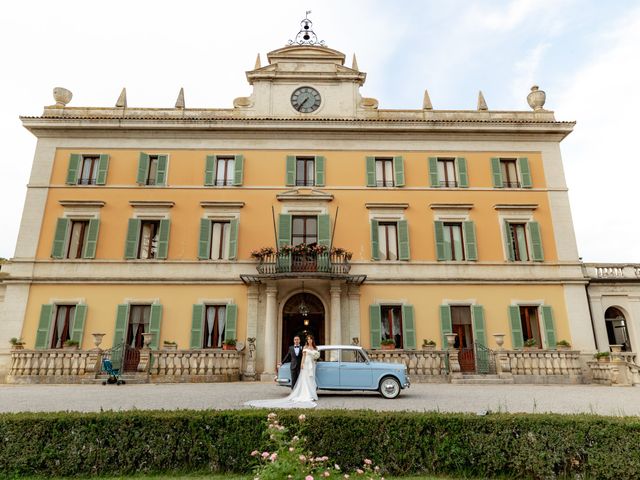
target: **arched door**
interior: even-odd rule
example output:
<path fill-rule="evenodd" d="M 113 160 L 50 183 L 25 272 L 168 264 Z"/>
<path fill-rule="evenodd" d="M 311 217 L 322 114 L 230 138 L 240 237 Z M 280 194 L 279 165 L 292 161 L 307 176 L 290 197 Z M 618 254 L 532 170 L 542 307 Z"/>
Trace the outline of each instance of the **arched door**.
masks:
<path fill-rule="evenodd" d="M 615 307 L 609 307 L 605 313 L 605 322 L 609 345 L 622 345 L 622 351 L 631 351 L 631 347 L 625 318 L 621 310 Z"/>
<path fill-rule="evenodd" d="M 320 345 L 324 343 L 324 324 L 325 316 L 324 307 L 319 298 L 312 294 L 307 292 L 301 292 L 288 299 L 283 310 L 282 346 L 281 359 L 286 355 L 289 346 L 293 345 L 293 339 L 295 335 L 299 335 L 304 345 L 306 335 L 310 334 L 314 336 L 316 344 Z"/>

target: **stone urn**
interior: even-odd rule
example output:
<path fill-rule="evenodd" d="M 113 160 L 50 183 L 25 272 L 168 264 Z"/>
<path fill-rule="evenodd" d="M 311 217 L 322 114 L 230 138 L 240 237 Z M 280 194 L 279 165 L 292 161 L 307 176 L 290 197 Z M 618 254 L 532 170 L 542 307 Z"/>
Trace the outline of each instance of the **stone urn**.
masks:
<path fill-rule="evenodd" d="M 610 345 L 611 353 L 615 354 L 617 353 L 621 353 L 623 345 Z"/>
<path fill-rule="evenodd" d="M 494 334 L 493 334 L 495 342 L 498 348 L 498 350 L 503 350 L 504 339 L 505 335 L 504 333 L 496 333 Z"/>
<path fill-rule="evenodd" d="M 546 94 L 543 90 L 539 90 L 539 86 L 535 85 L 531 87 L 531 91 L 527 97 L 527 101 L 530 107 L 535 111 L 542 111 L 546 100 Z"/>
<path fill-rule="evenodd" d="M 450 349 L 454 349 L 455 342 L 456 336 L 457 338 L 457 333 L 446 333 L 445 335 L 447 343 L 447 348 Z"/>
<path fill-rule="evenodd" d="M 395 348 L 395 344 L 391 343 L 382 343 L 380 346 L 382 350 L 394 350 Z"/>
<path fill-rule="evenodd" d="M 55 87 L 53 90 L 53 95 L 56 102 L 56 106 L 64 107 L 71 101 L 72 97 L 72 92 L 62 87 Z"/>
<path fill-rule="evenodd" d="M 94 344 L 96 348 L 96 349 L 100 349 L 100 346 L 105 335 L 104 333 L 92 333 L 93 338 L 94 340 Z"/>
<path fill-rule="evenodd" d="M 143 338 L 143 342 L 144 348 L 149 349 L 153 338 L 154 333 L 148 332 L 142 334 Z"/>

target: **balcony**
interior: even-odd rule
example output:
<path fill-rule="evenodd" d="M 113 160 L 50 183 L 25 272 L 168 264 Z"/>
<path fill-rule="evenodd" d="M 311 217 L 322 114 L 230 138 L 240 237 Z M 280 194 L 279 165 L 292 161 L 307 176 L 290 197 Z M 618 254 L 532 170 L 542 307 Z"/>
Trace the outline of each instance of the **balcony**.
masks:
<path fill-rule="evenodd" d="M 351 255 L 346 253 L 329 253 L 327 252 L 315 254 L 311 253 L 303 254 L 277 252 L 272 254 L 266 255 L 259 259 L 257 267 L 258 273 L 262 275 L 271 275 L 297 273 L 318 273 L 332 275 L 348 275 L 352 266 L 349 262 Z"/>

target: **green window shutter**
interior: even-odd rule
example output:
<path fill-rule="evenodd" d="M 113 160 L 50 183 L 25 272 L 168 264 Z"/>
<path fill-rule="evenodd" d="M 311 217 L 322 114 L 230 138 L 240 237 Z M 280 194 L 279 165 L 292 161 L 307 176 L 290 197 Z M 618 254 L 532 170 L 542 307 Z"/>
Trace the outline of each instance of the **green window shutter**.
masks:
<path fill-rule="evenodd" d="M 520 311 L 519 306 L 515 305 L 511 305 L 509 308 L 509 318 L 511 327 L 512 341 L 512 348 L 517 349 L 522 348 L 524 343 L 521 320 L 520 315 Z"/>
<path fill-rule="evenodd" d="M 71 336 L 71 340 L 79 342 L 79 348 L 83 347 L 82 346 L 83 335 L 86 318 L 87 310 L 87 305 L 83 304 L 76 304 L 75 311 Z"/>
<path fill-rule="evenodd" d="M 35 347 L 37 349 L 46 349 L 49 347 L 50 337 L 50 332 L 53 315 L 55 309 L 53 304 L 43 304 L 41 308 L 40 316 L 36 338 Z"/>
<path fill-rule="evenodd" d="M 230 229 L 228 251 L 228 258 L 231 260 L 236 260 L 237 258 L 238 235 L 238 231 L 239 223 L 238 219 L 232 219 L 230 222 Z"/>
<path fill-rule="evenodd" d="M 511 230 L 509 222 L 505 220 L 504 225 L 505 242 L 507 257 L 507 261 L 515 261 L 515 251 L 513 241 L 511 234 Z"/>
<path fill-rule="evenodd" d="M 496 188 L 503 188 L 503 183 L 500 159 L 495 157 L 491 158 L 491 162 L 493 182 L 493 186 Z"/>
<path fill-rule="evenodd" d="M 315 173 L 315 186 L 321 187 L 325 186 L 325 156 L 316 156 L 314 161 Z"/>
<path fill-rule="evenodd" d="M 91 219 L 88 226 L 88 230 L 83 251 L 83 258 L 88 259 L 94 259 L 96 254 L 97 242 L 99 231 L 100 219 Z"/>
<path fill-rule="evenodd" d="M 67 173 L 66 184 L 73 185 L 77 184 L 81 166 L 82 156 L 79 154 L 71 154 L 69 160 L 68 171 Z"/>
<path fill-rule="evenodd" d="M 224 340 L 237 340 L 237 304 L 228 304 L 226 307 L 226 319 L 224 336 Z"/>
<path fill-rule="evenodd" d="M 153 334 L 152 339 L 150 343 L 150 348 L 153 350 L 157 350 L 159 346 L 160 330 L 162 318 L 162 314 L 163 308 L 161 304 L 152 304 L 151 307 L 149 328 L 149 332 Z"/>
<path fill-rule="evenodd" d="M 366 159 L 366 165 L 367 187 L 377 187 L 376 178 L 376 172 L 375 157 L 367 156 Z"/>
<path fill-rule="evenodd" d="M 114 331 L 113 346 L 115 347 L 123 344 L 126 340 L 125 336 L 129 320 L 129 311 L 130 307 L 129 304 L 121 304 L 117 306 L 117 311 L 115 327 Z"/>
<path fill-rule="evenodd" d="M 472 319 L 473 335 L 476 342 L 483 347 L 487 348 L 487 342 L 483 307 L 479 305 L 473 305 L 471 308 Z M 476 362 L 478 370 L 478 373 L 484 374 L 489 373 L 489 366 L 488 362 L 478 362 L 476 357 Z"/>
<path fill-rule="evenodd" d="M 533 221 L 527 223 L 527 227 L 529 231 L 529 235 L 531 244 L 531 248 L 532 260 L 540 262 L 544 261 L 544 256 L 541 236 L 540 227 L 538 222 Z"/>
<path fill-rule="evenodd" d="M 69 228 L 70 220 L 65 218 L 58 218 L 57 221 L 51 255 L 52 258 L 61 259 L 65 257 L 65 249 L 67 236 L 67 232 Z"/>
<path fill-rule="evenodd" d="M 399 220 L 398 223 L 398 233 L 399 255 L 399 260 L 410 260 L 410 244 L 409 239 L 408 224 L 407 220 Z"/>
<path fill-rule="evenodd" d="M 292 216 L 289 214 L 280 214 L 279 217 L 278 240 L 278 244 L 279 248 L 285 245 L 290 245 L 291 243 Z"/>
<path fill-rule="evenodd" d="M 234 175 L 233 186 L 241 186 L 243 183 L 244 159 L 244 155 L 234 155 Z"/>
<path fill-rule="evenodd" d="M 198 259 L 205 260 L 210 258 L 211 241 L 212 231 L 212 224 L 211 220 L 207 219 L 201 219 L 200 226 L 200 231 L 199 250 Z"/>
<path fill-rule="evenodd" d="M 170 230 L 170 219 L 161 219 L 158 234 L 158 238 L 157 259 L 166 259 L 168 255 L 168 245 Z"/>
<path fill-rule="evenodd" d="M 162 186 L 166 185 L 167 181 L 168 156 L 169 155 L 158 155 L 158 159 L 156 175 L 156 185 Z"/>
<path fill-rule="evenodd" d="M 551 349 L 556 348 L 556 334 L 554 324 L 554 320 L 553 316 L 552 307 L 547 305 L 541 306 L 541 310 L 546 341 L 546 348 Z"/>
<path fill-rule="evenodd" d="M 380 305 L 374 304 L 369 306 L 370 333 L 370 348 L 375 349 L 380 348 L 381 336 L 381 309 Z"/>
<path fill-rule="evenodd" d="M 435 221 L 434 224 L 436 251 L 437 261 L 444 261 L 451 260 L 451 252 L 446 249 L 444 238 L 444 222 L 440 221 Z"/>
<path fill-rule="evenodd" d="M 469 186 L 468 182 L 467 163 L 465 157 L 456 157 L 456 167 L 458 178 L 458 186 L 463 188 L 467 188 Z"/>
<path fill-rule="evenodd" d="M 330 218 L 328 214 L 317 215 L 318 221 L 318 244 L 323 245 L 329 247 L 331 244 Z"/>
<path fill-rule="evenodd" d="M 403 339 L 404 349 L 416 349 L 416 335 L 415 331 L 414 308 L 412 305 L 402 305 L 402 317 Z"/>
<path fill-rule="evenodd" d="M 205 186 L 214 186 L 215 184 L 216 173 L 217 163 L 217 155 L 207 155 L 205 163 Z"/>
<path fill-rule="evenodd" d="M 442 349 L 445 350 L 448 348 L 448 345 L 445 334 L 452 333 L 452 327 L 451 310 L 449 305 L 440 305 L 440 317 L 441 329 Z"/>
<path fill-rule="evenodd" d="M 138 170 L 137 174 L 137 178 L 136 182 L 140 185 L 145 185 L 147 181 L 147 177 L 149 169 L 149 165 L 150 159 L 148 154 L 141 152 L 139 156 Z"/>
<path fill-rule="evenodd" d="M 438 172 L 438 161 L 437 157 L 429 157 L 428 161 L 429 165 L 429 171 L 430 187 L 440 187 Z"/>
<path fill-rule="evenodd" d="M 477 246 L 475 230 L 475 226 L 473 221 L 463 221 L 464 236 L 465 248 L 466 259 L 470 261 L 477 261 Z"/>
<path fill-rule="evenodd" d="M 396 187 L 405 186 L 404 162 L 402 155 L 393 157 L 394 175 L 395 185 Z"/>
<path fill-rule="evenodd" d="M 106 183 L 108 169 L 109 163 L 109 154 L 101 154 L 99 158 L 98 169 L 96 180 L 96 185 L 105 185 Z"/>
<path fill-rule="evenodd" d="M 138 250 L 139 241 L 141 225 L 141 220 L 133 218 L 128 220 L 128 229 L 126 238 L 125 251 L 125 259 L 136 259 Z"/>
<path fill-rule="evenodd" d="M 204 319 L 205 306 L 202 304 L 194 304 L 192 312 L 192 322 L 190 342 L 190 349 L 199 349 L 203 347 L 203 342 L 202 335 Z"/>
<path fill-rule="evenodd" d="M 371 220 L 371 258 L 374 260 L 379 260 L 380 256 L 379 245 L 378 221 L 374 220 Z"/>
<path fill-rule="evenodd" d="M 528 158 L 524 157 L 520 157 L 518 160 L 518 164 L 520 172 L 521 180 L 521 186 L 524 188 L 532 188 L 532 180 L 531 176 L 529 163 Z"/>
<path fill-rule="evenodd" d="M 296 176 L 296 157 L 292 155 L 288 155 L 286 158 L 286 180 L 285 182 L 286 186 L 295 186 Z"/>

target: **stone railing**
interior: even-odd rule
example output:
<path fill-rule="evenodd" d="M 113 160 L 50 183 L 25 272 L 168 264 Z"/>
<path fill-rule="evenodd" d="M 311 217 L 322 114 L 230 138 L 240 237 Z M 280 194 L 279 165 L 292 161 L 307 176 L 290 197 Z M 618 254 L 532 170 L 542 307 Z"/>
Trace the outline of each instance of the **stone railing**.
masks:
<path fill-rule="evenodd" d="M 580 352 L 575 350 L 545 350 L 536 349 L 532 350 L 502 350 L 496 352 L 496 370 L 499 375 L 512 375 L 516 383 L 581 383 L 582 379 Z"/>
<path fill-rule="evenodd" d="M 94 351 L 57 349 L 47 350 L 21 350 L 13 349 L 11 353 L 11 366 L 7 379 L 7 383 L 78 383 L 87 375 L 93 376 L 100 371 L 100 351 Z"/>
<path fill-rule="evenodd" d="M 200 349 L 202 350 L 163 350 L 151 352 L 151 366 L 149 370 L 152 382 L 188 382 L 192 381 L 211 382 L 236 381 L 240 379 L 241 357 L 240 353 L 234 350 Z"/>
<path fill-rule="evenodd" d="M 407 367 L 407 372 L 412 382 L 444 382 L 448 381 L 447 352 L 439 350 L 403 350 L 396 349 L 392 350 L 368 350 L 369 357 L 372 361 L 376 361 L 390 363 L 404 363 Z"/>
<path fill-rule="evenodd" d="M 593 263 L 584 265 L 588 275 L 592 279 L 640 279 L 640 264 L 613 264 Z"/>
<path fill-rule="evenodd" d="M 586 362 L 592 373 L 592 382 L 597 384 L 623 386 L 633 386 L 640 385 L 640 366 L 633 363 L 622 360 L 617 360 L 613 359 L 610 361 L 603 362 L 595 361 Z"/>

